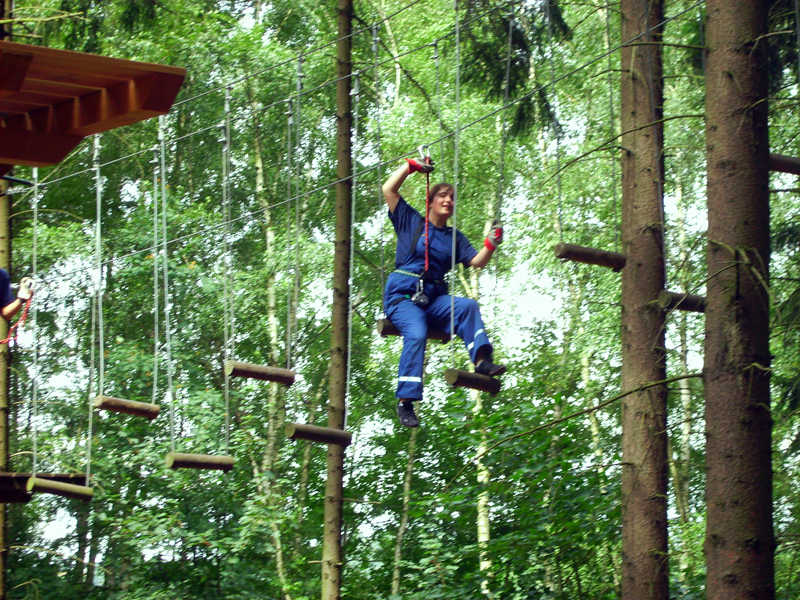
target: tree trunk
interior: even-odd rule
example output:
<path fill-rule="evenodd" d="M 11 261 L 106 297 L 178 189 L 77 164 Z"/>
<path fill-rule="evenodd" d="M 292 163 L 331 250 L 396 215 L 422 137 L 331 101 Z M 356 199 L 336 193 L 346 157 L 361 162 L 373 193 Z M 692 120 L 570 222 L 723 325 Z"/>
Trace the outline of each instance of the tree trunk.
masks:
<path fill-rule="evenodd" d="M 329 374 L 330 386 L 328 428 L 344 429 L 348 347 L 350 246 L 352 175 L 351 136 L 352 117 L 351 108 L 351 36 L 353 9 L 352 0 L 338 0 L 337 79 L 337 167 L 335 236 L 331 350 Z M 324 502 L 324 525 L 322 563 L 322 600 L 336 600 L 340 599 L 342 562 L 341 536 L 342 524 L 344 460 L 344 446 L 330 444 L 327 453 L 327 477 Z"/>
<path fill-rule="evenodd" d="M 767 3 L 754 0 L 708 0 L 706 102 L 708 203 L 708 269 L 704 364 L 707 478 L 706 487 L 707 517 L 705 545 L 708 599 L 753 598 L 768 600 L 774 597 L 774 538 L 772 514 L 771 426 L 770 405 L 769 296 L 768 292 L 770 249 L 766 49 L 762 38 L 767 34 Z"/>
<path fill-rule="evenodd" d="M 657 306 L 657 298 L 665 283 L 663 243 L 663 127 L 660 122 L 663 114 L 663 86 L 659 23 L 663 20 L 663 0 L 623 0 L 621 5 L 622 55 L 621 98 L 622 150 L 622 249 L 628 260 L 622 274 L 622 391 L 629 391 L 643 384 L 666 379 L 664 312 Z M 625 600 L 668 600 L 667 490 L 666 387 L 656 386 L 645 391 L 626 396 L 622 403 L 622 553 L 623 571 L 621 597 Z"/>
<path fill-rule="evenodd" d="M 400 591 L 401 574 L 402 546 L 403 540 L 407 527 L 409 518 L 411 485 L 413 472 L 415 451 L 418 428 L 411 429 L 408 448 L 408 458 L 404 477 L 403 492 L 403 501 L 400 522 L 395 540 L 393 572 L 392 577 L 391 593 L 392 597 L 400 597 Z"/>

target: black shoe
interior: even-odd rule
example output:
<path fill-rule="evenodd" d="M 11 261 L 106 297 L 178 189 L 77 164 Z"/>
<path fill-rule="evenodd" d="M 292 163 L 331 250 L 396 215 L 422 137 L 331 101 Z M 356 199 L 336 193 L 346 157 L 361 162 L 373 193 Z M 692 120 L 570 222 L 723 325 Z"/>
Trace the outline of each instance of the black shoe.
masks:
<path fill-rule="evenodd" d="M 476 373 L 492 377 L 496 377 L 501 375 L 506 372 L 506 365 L 495 365 L 489 359 L 484 359 L 474 368 Z"/>
<path fill-rule="evenodd" d="M 397 413 L 401 424 L 410 428 L 414 428 L 419 426 L 419 421 L 414 411 L 413 402 L 409 401 L 399 403 L 397 407 Z"/>

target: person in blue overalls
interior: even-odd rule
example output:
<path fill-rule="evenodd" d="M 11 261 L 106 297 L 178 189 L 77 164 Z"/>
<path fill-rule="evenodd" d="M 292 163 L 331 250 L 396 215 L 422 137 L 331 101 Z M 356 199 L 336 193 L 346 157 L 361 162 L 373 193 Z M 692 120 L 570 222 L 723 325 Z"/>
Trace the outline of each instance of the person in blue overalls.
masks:
<path fill-rule="evenodd" d="M 401 423 L 409 428 L 420 425 L 412 403 L 422 398 L 422 380 L 427 331 L 430 326 L 451 333 L 451 298 L 443 278 L 452 265 L 453 228 L 446 225 L 454 210 L 454 188 L 450 184 L 440 183 L 432 187 L 428 195 L 428 224 L 422 215 L 408 204 L 398 191 L 403 183 L 412 172 L 431 173 L 435 167 L 426 160 L 407 159 L 385 182 L 382 189 L 389 211 L 389 217 L 398 236 L 395 269 L 388 277 L 384 294 L 385 314 L 399 330 L 403 338 L 403 347 L 400 358 L 396 396 L 398 400 L 397 412 Z M 464 341 L 477 373 L 495 377 L 505 372 L 505 366 L 492 363 L 492 346 L 486 333 L 477 301 L 455 296 L 453 319 L 456 333 Z M 478 268 L 486 266 L 502 239 L 502 226 L 496 220 L 480 251 L 476 251 L 464 235 L 456 229 L 456 262 Z M 428 237 L 426 270 L 426 228 Z"/>

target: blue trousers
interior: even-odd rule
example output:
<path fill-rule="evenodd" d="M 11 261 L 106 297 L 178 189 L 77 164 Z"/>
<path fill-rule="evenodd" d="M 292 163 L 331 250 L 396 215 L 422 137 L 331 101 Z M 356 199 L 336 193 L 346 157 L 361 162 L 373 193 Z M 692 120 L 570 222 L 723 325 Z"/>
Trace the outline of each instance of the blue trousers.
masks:
<path fill-rule="evenodd" d="M 396 394 L 396 398 L 417 400 L 422 398 L 423 383 L 422 379 L 428 327 L 440 329 L 451 335 L 451 295 L 436 296 L 425 308 L 413 304 L 410 300 L 404 300 L 388 309 L 387 316 L 403 335 L 403 347 L 399 362 L 398 384 Z M 454 297 L 454 318 L 455 332 L 464 342 L 473 364 L 480 349 L 487 345 L 489 351 L 487 357 L 491 356 L 492 348 L 484 327 L 477 301 L 462 297 Z"/>

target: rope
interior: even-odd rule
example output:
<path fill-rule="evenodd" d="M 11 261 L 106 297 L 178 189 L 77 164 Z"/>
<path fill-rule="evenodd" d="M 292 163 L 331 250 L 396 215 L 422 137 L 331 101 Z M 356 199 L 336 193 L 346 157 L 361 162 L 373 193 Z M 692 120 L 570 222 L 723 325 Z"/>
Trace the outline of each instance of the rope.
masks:
<path fill-rule="evenodd" d="M 158 281 L 159 269 L 159 253 L 158 230 L 159 220 L 158 203 L 159 199 L 158 194 L 158 187 L 159 183 L 158 176 L 158 147 L 152 148 L 153 153 L 153 157 L 150 163 L 153 167 L 153 244 L 152 248 L 153 264 L 153 305 L 154 327 L 154 345 L 152 399 L 152 404 L 157 404 L 158 396 L 159 354 L 159 342 L 160 336 L 159 325 L 159 285 Z"/>
<path fill-rule="evenodd" d="M 162 205 L 161 215 L 162 235 L 161 239 L 162 247 L 162 266 L 164 301 L 164 321 L 167 362 L 167 376 L 170 401 L 169 419 L 171 452 L 175 453 L 175 392 L 173 382 L 173 372 L 171 326 L 171 304 L 169 300 L 169 283 L 167 211 L 166 162 L 166 149 L 164 132 L 165 126 L 165 118 L 162 114 L 159 118 L 158 127 L 161 199 Z"/>
<path fill-rule="evenodd" d="M 291 98 L 288 102 L 288 108 L 285 114 L 287 117 L 287 199 L 287 224 L 286 228 L 287 240 L 287 272 L 291 271 L 290 244 L 290 231 L 291 201 L 293 194 L 292 190 L 293 172 L 293 154 L 292 156 L 293 142 L 292 136 L 293 128 L 293 104 Z M 290 318 L 291 310 L 291 292 L 287 290 L 287 310 L 286 341 L 286 368 L 291 369 L 291 322 Z"/>
<path fill-rule="evenodd" d="M 354 257 L 356 233 L 355 229 L 356 213 L 356 201 L 357 179 L 354 175 L 350 189 L 351 200 L 350 235 L 348 287 L 348 321 L 347 344 L 346 379 L 345 399 L 349 402 L 351 390 L 353 319 L 353 296 L 351 292 L 354 282 Z M 356 76 L 354 80 L 353 97 L 353 140 L 357 143 L 359 132 L 359 112 L 360 78 Z M 343 429 L 347 430 L 348 411 L 345 409 Z"/>
<path fill-rule="evenodd" d="M 441 105 L 440 78 L 440 68 L 438 46 L 438 41 L 432 44 L 434 49 L 433 59 L 435 63 L 436 93 L 437 101 L 437 116 L 439 123 L 439 129 L 440 139 L 444 139 L 444 128 L 442 116 Z M 438 143 L 439 153 L 439 162 L 442 174 L 442 179 L 446 180 L 446 172 L 444 169 L 444 152 L 443 143 Z"/>
<path fill-rule="evenodd" d="M 617 181 L 617 159 L 612 157 L 612 191 L 614 222 L 614 245 L 615 251 L 619 251 L 620 240 L 618 216 Z M 612 139 L 615 137 L 615 126 L 613 70 L 612 59 L 611 54 L 607 54 L 608 64 L 609 102 L 609 134 Z M 610 8 L 607 4 L 605 11 L 606 39 L 606 45 L 607 49 L 611 47 L 610 12 Z"/>
<path fill-rule="evenodd" d="M 460 24 L 458 0 L 454 0 L 456 49 L 455 56 L 456 67 L 455 86 L 455 120 L 456 130 L 454 140 L 454 165 L 453 188 L 453 215 L 451 257 L 451 278 L 455 283 L 455 278 L 457 243 L 457 205 L 459 170 L 459 147 L 460 115 L 460 80 L 461 72 L 460 49 Z M 450 289 L 450 326 L 451 340 L 455 335 L 455 296 Z M 451 361 L 454 369 L 456 365 L 455 345 L 451 343 Z"/>
<path fill-rule="evenodd" d="M 550 76 L 554 99 L 552 124 L 554 128 L 556 136 L 556 158 L 557 180 L 557 211 L 558 225 L 560 241 L 564 242 L 563 227 L 563 216 L 561 166 L 561 130 L 557 118 L 557 112 L 558 98 L 555 86 L 555 75 L 554 54 L 552 36 L 552 21 L 551 4 L 552 0 L 546 0 L 545 9 L 547 24 L 547 35 L 549 55 Z"/>
<path fill-rule="evenodd" d="M 381 90 L 380 92 L 379 51 L 378 25 L 374 25 L 373 32 L 374 72 L 374 82 L 376 93 L 376 104 L 374 120 L 376 131 L 376 140 L 378 157 L 377 176 L 377 202 L 379 215 L 383 209 L 383 196 L 381 187 L 383 179 L 382 174 L 382 142 L 381 137 L 380 104 Z M 381 294 L 385 287 L 386 280 L 385 267 L 385 219 L 380 219 L 380 254 Z M 385 317 L 382 311 L 381 318 Z"/>
<path fill-rule="evenodd" d="M 502 116 L 502 127 L 499 175 L 497 195 L 497 203 L 495 209 L 495 216 L 499 216 L 504 190 L 505 154 L 508 136 L 507 125 L 507 111 L 503 111 Z M 512 43 L 513 28 L 515 24 L 515 4 L 512 3 L 510 17 L 509 16 L 507 50 L 503 102 L 504 106 L 508 104 L 510 93 L 510 79 L 511 65 Z"/>
<path fill-rule="evenodd" d="M 4 340 L 0 340 L 0 345 L 7 344 L 12 341 L 18 340 L 19 330 L 23 328 L 28 316 L 29 309 L 32 303 L 33 293 L 31 290 L 31 295 L 23 306 L 23 312 L 17 322 L 10 326 L 8 335 Z"/>
<path fill-rule="evenodd" d="M 225 121 L 221 124 L 222 136 L 219 141 L 222 145 L 222 193 L 223 215 L 223 287 L 224 353 L 225 361 L 232 359 L 234 355 L 234 326 L 233 303 L 231 295 L 232 285 L 232 269 L 230 235 L 231 208 L 230 193 L 230 111 L 231 89 L 229 85 L 226 89 L 224 105 Z M 224 383 L 224 394 L 225 426 L 224 439 L 226 455 L 230 453 L 230 376 L 225 368 Z"/>
<path fill-rule="evenodd" d="M 37 425 L 38 415 L 38 381 L 39 373 L 38 314 L 38 307 L 34 307 L 33 318 L 34 341 L 33 356 L 33 369 L 32 396 L 34 425 L 32 429 L 33 441 L 33 455 L 32 476 L 36 478 L 38 467 L 38 429 Z M 40 197 L 38 166 L 33 168 L 34 191 L 33 202 L 33 221 L 32 276 L 35 282 L 38 275 L 38 205 Z"/>

